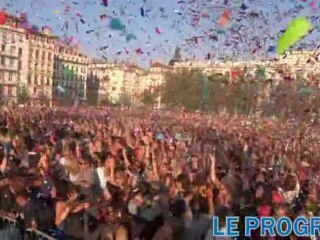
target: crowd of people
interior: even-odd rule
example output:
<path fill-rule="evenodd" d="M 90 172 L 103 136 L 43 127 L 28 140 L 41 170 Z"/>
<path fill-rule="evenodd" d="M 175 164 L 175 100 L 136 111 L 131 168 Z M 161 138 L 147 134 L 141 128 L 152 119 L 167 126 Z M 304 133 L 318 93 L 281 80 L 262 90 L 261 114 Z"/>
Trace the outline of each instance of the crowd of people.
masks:
<path fill-rule="evenodd" d="M 73 240 L 90 239 L 127 240 L 131 239 L 152 240 L 212 240 L 212 216 L 219 216 L 221 220 L 228 216 L 260 216 L 289 217 L 317 215 L 319 207 L 318 203 L 320 166 L 317 162 L 320 158 L 320 123 L 315 120 L 301 121 L 296 119 L 282 120 L 230 115 L 223 113 L 214 115 L 196 112 L 172 111 L 134 112 L 129 110 L 74 108 L 55 109 L 49 108 L 18 108 L 2 110 L 0 116 L 0 216 L 16 219 L 19 224 L 19 234 L 23 235 L 25 229 L 36 229 L 59 239 Z M 0 238 L 10 240 L 10 234 L 0 225 Z M 270 239 L 260 237 L 258 229 L 250 239 Z M 272 239 L 291 239 L 282 236 Z M 242 234 L 239 239 L 246 239 Z M 224 227 L 223 219 L 220 228 Z"/>

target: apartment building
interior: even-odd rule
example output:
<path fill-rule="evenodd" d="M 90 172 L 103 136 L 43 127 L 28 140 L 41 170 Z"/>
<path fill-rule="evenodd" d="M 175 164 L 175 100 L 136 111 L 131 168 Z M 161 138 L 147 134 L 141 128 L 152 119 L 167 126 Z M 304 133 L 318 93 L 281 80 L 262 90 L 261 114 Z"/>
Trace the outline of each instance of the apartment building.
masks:
<path fill-rule="evenodd" d="M 27 56 L 28 49 L 28 45 L 25 38 L 26 31 L 19 27 L 20 22 L 18 18 L 11 16 L 7 16 L 5 24 L 0 25 L 0 74 L 1 96 L 1 103 L 12 104 L 17 103 L 17 98 L 20 87 L 26 84 L 27 74 L 27 69 L 28 67 L 27 62 L 28 54 Z"/>
<path fill-rule="evenodd" d="M 87 84 L 87 98 L 92 105 L 98 104 L 102 102 L 102 101 L 109 100 L 109 93 L 110 79 L 111 69 L 117 66 L 116 65 L 115 61 L 111 63 L 103 61 L 97 60 L 93 60 L 89 65 Z"/>
<path fill-rule="evenodd" d="M 19 93 L 23 88 L 31 99 L 31 104 L 43 103 L 51 105 L 52 103 L 52 89 L 53 67 L 54 47 L 57 37 L 52 36 L 50 28 L 44 26 L 40 31 L 26 27 L 20 19 L 11 15 L 6 15 L 6 20 L 4 24 L 0 26 L 0 83 L 2 91 L 2 101 L 7 104 L 17 103 L 19 99 Z"/>
<path fill-rule="evenodd" d="M 160 86 L 164 83 L 165 79 L 165 75 L 169 72 L 171 72 L 175 69 L 172 67 L 158 62 L 152 63 L 152 61 L 149 70 L 149 74 L 151 77 L 151 82 L 146 86 L 149 88 L 156 88 Z"/>
<path fill-rule="evenodd" d="M 53 87 L 54 85 L 53 91 L 54 99 L 62 104 L 71 105 L 77 104 L 86 99 L 88 69 L 89 61 L 88 57 L 77 47 L 73 46 L 69 46 L 61 43 L 57 43 L 55 47 L 55 54 L 53 63 L 54 73 L 53 81 L 54 81 Z"/>
<path fill-rule="evenodd" d="M 134 64 L 126 63 L 108 62 L 96 61 L 91 63 L 89 67 L 88 86 L 90 86 L 88 89 L 88 95 L 91 89 L 92 94 L 90 95 L 94 96 L 96 91 L 97 98 L 95 100 L 96 102 L 100 102 L 107 99 L 113 103 L 120 103 L 123 101 L 129 101 L 134 102 L 138 99 L 141 92 L 141 77 L 145 75 L 145 70 L 141 68 Z"/>
<path fill-rule="evenodd" d="M 123 68 L 125 71 L 124 80 L 124 84 L 120 94 L 126 97 L 130 96 L 130 100 L 133 104 L 139 100 L 140 96 L 143 91 L 141 77 L 145 75 L 146 71 L 135 64 L 125 64 Z"/>
<path fill-rule="evenodd" d="M 47 27 L 43 27 L 42 32 L 32 31 L 31 32 L 27 30 L 26 41 L 28 46 L 26 50 L 28 53 L 27 62 L 28 70 L 27 81 L 28 91 L 30 95 L 32 104 L 47 104 L 52 105 L 53 95 L 53 76 L 54 64 L 55 48 L 55 44 L 58 39 L 58 37 L 51 35 L 51 30 Z"/>

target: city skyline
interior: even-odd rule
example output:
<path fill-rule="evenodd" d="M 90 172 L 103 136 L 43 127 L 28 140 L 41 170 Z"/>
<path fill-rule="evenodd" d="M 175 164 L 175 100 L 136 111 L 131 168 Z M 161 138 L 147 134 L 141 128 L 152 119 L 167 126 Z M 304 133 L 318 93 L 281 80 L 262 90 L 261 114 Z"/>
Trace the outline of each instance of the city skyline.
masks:
<path fill-rule="evenodd" d="M 146 67 L 150 60 L 158 61 L 167 63 L 172 57 L 176 46 L 181 46 L 183 58 L 192 59 L 194 54 L 196 59 L 203 59 L 207 57 L 215 58 L 232 56 L 245 59 L 275 55 L 268 52 L 275 44 L 278 37 L 292 19 L 297 16 L 308 16 L 314 26 L 313 32 L 297 44 L 294 48 L 317 49 L 316 43 L 319 36 L 318 31 L 317 16 L 311 14 L 319 11 L 318 3 L 312 5 L 313 0 L 297 1 L 239 1 L 215 0 L 171 1 L 165 0 L 160 4 L 153 0 L 130 1 L 118 0 L 108 0 L 108 7 L 103 7 L 100 0 L 73 1 L 69 0 L 54 2 L 43 0 L 6 0 L 0 3 L 0 8 L 5 8 L 9 14 L 18 15 L 23 12 L 27 14 L 30 23 L 40 27 L 46 25 L 52 28 L 53 34 L 73 38 L 73 44 L 78 43 L 90 57 L 105 57 L 111 60 L 129 60 L 137 63 L 141 66 Z M 233 15 L 227 26 L 223 28 L 218 26 L 217 22 L 225 9 L 230 9 Z M 126 33 L 111 30 L 109 26 L 111 18 L 119 18 L 126 27 Z M 134 35 L 136 39 L 132 38 L 127 42 L 128 33 Z"/>

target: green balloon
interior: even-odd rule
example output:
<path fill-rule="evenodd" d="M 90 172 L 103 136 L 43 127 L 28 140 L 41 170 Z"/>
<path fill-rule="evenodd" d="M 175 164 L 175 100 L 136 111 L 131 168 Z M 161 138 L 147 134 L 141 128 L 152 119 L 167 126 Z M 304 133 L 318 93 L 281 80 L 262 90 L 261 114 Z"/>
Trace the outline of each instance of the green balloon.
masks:
<path fill-rule="evenodd" d="M 124 26 L 119 18 L 113 18 L 112 20 L 111 18 L 110 27 L 111 29 L 121 31 L 125 31 L 125 24 Z"/>
<path fill-rule="evenodd" d="M 277 48 L 277 54 L 280 55 L 285 52 L 288 48 L 295 44 L 298 40 L 305 36 L 312 28 L 313 27 L 311 23 L 305 18 L 301 17 L 298 17 L 290 23 L 285 33 L 278 39 Z"/>
<path fill-rule="evenodd" d="M 129 42 L 132 40 L 136 40 L 137 38 L 135 34 L 130 33 L 126 35 L 126 41 Z"/>

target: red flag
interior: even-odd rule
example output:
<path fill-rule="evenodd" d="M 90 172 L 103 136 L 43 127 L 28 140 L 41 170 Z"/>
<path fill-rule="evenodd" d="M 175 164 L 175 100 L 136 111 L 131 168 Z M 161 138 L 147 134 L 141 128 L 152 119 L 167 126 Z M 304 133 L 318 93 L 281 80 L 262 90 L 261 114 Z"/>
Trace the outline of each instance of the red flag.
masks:
<path fill-rule="evenodd" d="M 1 25 L 5 24 L 6 20 L 6 13 L 4 9 L 3 9 L 0 14 L 0 25 Z"/>
<path fill-rule="evenodd" d="M 232 81 L 236 79 L 236 78 L 241 76 L 242 72 L 239 68 L 231 68 L 231 72 L 230 76 Z"/>

